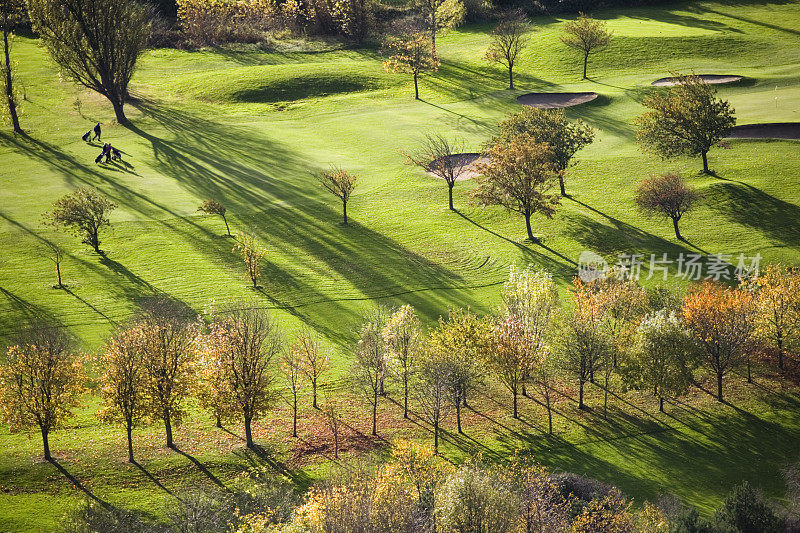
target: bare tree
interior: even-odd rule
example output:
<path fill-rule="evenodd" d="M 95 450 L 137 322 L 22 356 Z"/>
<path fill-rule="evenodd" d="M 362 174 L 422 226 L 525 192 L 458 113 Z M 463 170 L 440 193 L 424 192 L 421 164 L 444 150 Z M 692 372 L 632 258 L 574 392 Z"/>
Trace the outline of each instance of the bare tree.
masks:
<path fill-rule="evenodd" d="M 302 373 L 304 352 L 303 347 L 299 342 L 295 342 L 284 354 L 282 358 L 282 370 L 291 395 L 291 399 L 290 404 L 292 408 L 293 416 L 293 429 L 292 436 L 297 438 L 298 400 L 298 394 L 301 387 L 301 379 Z"/>
<path fill-rule="evenodd" d="M 465 6 L 461 0 L 414 0 L 414 6 L 425 28 L 430 34 L 430 42 L 433 53 L 436 54 L 436 35 L 440 30 L 459 26 L 464 20 L 466 13 Z"/>
<path fill-rule="evenodd" d="M 439 438 L 441 422 L 447 414 L 451 407 L 450 397 L 452 364 L 446 359 L 441 357 L 434 351 L 429 350 L 420 365 L 420 369 L 413 387 L 414 395 L 425 420 L 434 427 L 434 453 L 439 454 Z"/>
<path fill-rule="evenodd" d="M 390 360 L 396 363 L 399 367 L 398 372 L 403 388 L 404 400 L 403 404 L 404 410 L 404 418 L 408 419 L 408 407 L 409 385 L 413 372 L 417 364 L 417 358 L 421 335 L 421 328 L 419 320 L 411 305 L 404 305 L 388 318 L 386 325 L 383 330 L 383 338 L 389 352 Z"/>
<path fill-rule="evenodd" d="M 146 47 L 150 32 L 150 11 L 142 4 L 132 0 L 30 0 L 28 4 L 31 20 L 43 43 L 56 63 L 64 73 L 80 84 L 105 96 L 112 103 L 118 124 L 127 123 L 123 105 L 129 97 L 128 85 L 134 73 L 137 60 Z"/>
<path fill-rule="evenodd" d="M 365 322 L 360 331 L 356 352 L 355 363 L 353 369 L 353 376 L 356 387 L 362 391 L 372 408 L 372 435 L 377 435 L 377 412 L 379 399 L 383 392 L 383 386 L 386 375 L 387 366 L 386 347 L 382 333 L 386 321 L 385 311 L 381 309 L 376 309 L 367 314 Z"/>
<path fill-rule="evenodd" d="M 0 0 L 0 29 L 2 30 L 4 51 L 0 67 L 2 71 L 5 106 L 12 124 L 15 133 L 23 133 L 18 116 L 18 95 L 14 85 L 15 77 L 15 71 L 11 56 L 11 45 L 13 37 L 13 30 L 19 26 L 26 17 L 26 8 L 24 0 Z"/>
<path fill-rule="evenodd" d="M 45 253 L 46 253 L 48 258 L 52 261 L 55 267 L 57 282 L 56 288 L 64 289 L 62 278 L 61 266 L 64 255 L 63 249 L 56 243 L 51 241 L 47 241 Z"/>
<path fill-rule="evenodd" d="M 528 30 L 527 19 L 521 10 L 515 10 L 506 14 L 492 32 L 492 39 L 485 56 L 487 60 L 503 65 L 508 69 L 509 83 L 509 89 L 514 90 L 514 83 L 513 70 L 519 55 L 529 42 L 525 34 Z"/>
<path fill-rule="evenodd" d="M 461 139 L 450 140 L 441 133 L 428 133 L 424 137 L 418 150 L 406 155 L 408 162 L 421 168 L 425 171 L 433 174 L 445 181 L 448 187 L 449 205 L 450 210 L 454 210 L 453 197 L 453 189 L 455 184 L 474 162 L 474 158 L 464 153 L 464 145 Z"/>
<path fill-rule="evenodd" d="M 339 455 L 341 431 L 344 424 L 344 421 L 341 409 L 338 404 L 331 400 L 326 398 L 322 408 L 322 413 L 324 421 L 330 432 L 334 442 L 334 459 L 338 459 Z"/>
<path fill-rule="evenodd" d="M 314 409 L 318 409 L 318 391 L 322 375 L 329 369 L 330 365 L 328 354 L 322 347 L 318 337 L 309 329 L 304 329 L 298 336 L 294 345 L 299 354 L 301 361 L 301 371 L 304 377 L 310 382 L 312 389 L 312 405 Z"/>

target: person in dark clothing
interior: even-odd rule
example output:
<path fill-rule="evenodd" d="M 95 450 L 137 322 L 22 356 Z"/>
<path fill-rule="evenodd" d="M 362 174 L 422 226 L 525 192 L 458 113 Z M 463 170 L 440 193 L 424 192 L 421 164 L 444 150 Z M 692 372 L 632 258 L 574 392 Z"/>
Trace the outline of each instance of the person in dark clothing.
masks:
<path fill-rule="evenodd" d="M 93 129 L 94 133 L 94 138 L 92 139 L 100 140 L 101 136 L 101 124 L 97 123 Z"/>
<path fill-rule="evenodd" d="M 81 137 L 84 142 L 89 142 L 92 132 L 92 130 L 89 130 Z"/>
<path fill-rule="evenodd" d="M 105 163 L 109 163 L 111 161 L 112 151 L 112 147 L 109 143 L 105 143 L 103 149 L 103 155 L 105 155 Z"/>

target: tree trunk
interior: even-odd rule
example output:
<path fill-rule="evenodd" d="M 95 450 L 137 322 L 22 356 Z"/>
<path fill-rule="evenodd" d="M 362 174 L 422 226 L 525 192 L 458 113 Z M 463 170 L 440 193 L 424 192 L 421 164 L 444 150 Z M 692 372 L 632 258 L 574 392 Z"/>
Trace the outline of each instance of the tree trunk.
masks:
<path fill-rule="evenodd" d="M 751 369 L 751 359 L 748 355 L 747 362 L 747 381 L 750 385 L 751 384 L 753 383 Z"/>
<path fill-rule="evenodd" d="M 312 381 L 312 396 L 313 398 L 312 405 L 314 409 L 320 409 L 318 408 L 317 397 L 317 381 L 315 377 Z"/>
<path fill-rule="evenodd" d="M 16 133 L 23 133 L 18 118 L 16 102 L 13 91 L 12 66 L 10 56 L 10 45 L 8 35 L 8 31 L 4 29 L 3 34 L 4 43 L 5 79 L 5 88 L 8 112 L 11 119 L 13 128 Z"/>
<path fill-rule="evenodd" d="M 293 394 L 293 437 L 297 437 L 298 436 L 297 431 L 297 394 L 295 391 Z"/>
<path fill-rule="evenodd" d="M 246 447 L 252 449 L 254 448 L 254 443 L 252 438 L 251 421 L 251 417 L 245 416 L 244 419 L 245 430 L 246 440 Z"/>
<path fill-rule="evenodd" d="M 413 75 L 414 81 L 415 95 L 415 99 L 417 100 L 421 99 L 419 98 L 418 81 L 418 73 L 414 71 Z"/>
<path fill-rule="evenodd" d="M 583 79 L 588 79 L 587 73 L 587 69 L 589 53 L 590 52 L 586 51 L 584 56 L 583 75 Z"/>
<path fill-rule="evenodd" d="M 568 196 L 565 189 L 564 171 L 563 170 L 558 173 L 558 177 L 560 188 L 560 193 L 562 197 L 566 197 Z"/>
<path fill-rule="evenodd" d="M 514 90 L 513 75 L 513 66 L 509 66 L 509 84 L 510 84 L 509 88 L 510 90 Z"/>
<path fill-rule="evenodd" d="M 677 217 L 672 217 L 673 224 L 676 237 L 679 240 L 683 240 L 683 239 L 680 233 L 678 222 L 679 222 L 679 218 Z"/>
<path fill-rule="evenodd" d="M 525 215 L 526 226 L 528 238 L 532 241 L 536 240 L 533 235 L 531 226 L 530 221 L 531 216 L 528 212 Z"/>
<path fill-rule="evenodd" d="M 512 389 L 513 403 L 513 418 L 517 419 L 519 418 L 518 413 L 518 401 L 517 392 L 515 388 L 513 391 Z"/>
<path fill-rule="evenodd" d="M 453 198 L 453 194 L 454 182 L 448 182 L 449 207 L 450 210 L 455 211 L 454 207 Z"/>
<path fill-rule="evenodd" d="M 170 414 L 168 410 L 164 410 L 163 416 L 165 425 L 166 437 L 166 444 L 168 448 L 174 448 L 173 437 L 171 423 L 171 419 Z"/>
<path fill-rule="evenodd" d="M 439 422 L 438 418 L 434 420 L 434 451 L 435 455 L 438 455 L 438 451 L 439 429 Z"/>
<path fill-rule="evenodd" d="M 408 413 L 408 377 L 404 375 L 404 418 L 407 419 L 409 418 Z"/>
<path fill-rule="evenodd" d="M 372 424 L 372 435 L 377 437 L 377 412 L 378 394 L 378 390 L 376 387 L 374 394 L 373 401 Z"/>
<path fill-rule="evenodd" d="M 348 223 L 347 210 L 347 201 L 345 200 L 343 200 L 343 223 L 346 224 Z"/>
<path fill-rule="evenodd" d="M 607 416 L 608 412 L 607 410 L 608 402 L 608 378 L 606 378 L 604 382 L 604 413 L 603 417 L 607 420 Z"/>
<path fill-rule="evenodd" d="M 225 215 L 223 213 L 222 217 L 226 227 L 227 234 L 230 238 L 232 236 L 230 230 L 227 220 Z"/>
<path fill-rule="evenodd" d="M 723 395 L 723 375 L 721 371 L 717 371 L 717 397 L 719 402 L 724 402 Z"/>
<path fill-rule="evenodd" d="M 546 406 L 548 418 L 548 434 L 551 435 L 553 434 L 552 410 L 550 402 L 550 396 L 548 391 L 545 396 Z"/>
<path fill-rule="evenodd" d="M 664 399 L 663 397 L 659 397 L 659 411 L 663 413 L 664 411 Z"/>
<path fill-rule="evenodd" d="M 582 410 L 583 408 L 584 410 L 584 380 L 580 380 L 579 383 L 579 403 L 578 408 Z"/>
<path fill-rule="evenodd" d="M 778 368 L 783 371 L 784 365 L 784 356 L 783 339 L 782 332 L 778 331 L 777 335 L 778 357 Z"/>
<path fill-rule="evenodd" d="M 457 396 L 455 401 L 457 421 L 457 431 L 459 434 L 463 434 L 461 422 L 461 398 Z"/>
<path fill-rule="evenodd" d="M 115 114 L 116 119 L 117 123 L 122 124 L 127 124 L 127 119 L 124 113 L 124 103 L 121 98 L 110 98 Z"/>
<path fill-rule="evenodd" d="M 133 452 L 132 439 L 132 426 L 130 422 L 126 424 L 127 439 L 128 455 L 128 459 L 129 463 L 135 463 Z"/>
<path fill-rule="evenodd" d="M 62 278 L 60 268 L 60 262 L 55 262 L 56 269 L 58 286 L 59 288 L 63 288 Z"/>
<path fill-rule="evenodd" d="M 96 253 L 101 254 L 101 250 L 99 248 L 99 237 L 97 232 L 95 231 L 90 237 L 90 243 Z"/>
<path fill-rule="evenodd" d="M 708 174 L 710 173 L 708 165 L 707 156 L 707 151 L 703 151 L 702 154 L 703 167 L 703 171 L 704 173 Z"/>
<path fill-rule="evenodd" d="M 43 442 L 44 458 L 49 461 L 52 460 L 49 444 L 49 430 L 41 426 L 41 433 Z"/>

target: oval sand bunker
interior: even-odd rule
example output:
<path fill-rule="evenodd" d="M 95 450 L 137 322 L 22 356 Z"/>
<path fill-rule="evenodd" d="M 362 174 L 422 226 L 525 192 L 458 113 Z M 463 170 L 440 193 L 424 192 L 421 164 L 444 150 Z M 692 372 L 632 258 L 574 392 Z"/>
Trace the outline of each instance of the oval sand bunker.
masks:
<path fill-rule="evenodd" d="M 480 175 L 475 167 L 479 163 L 488 163 L 488 158 L 479 153 L 461 153 L 451 155 L 448 162 L 446 164 L 455 170 L 454 173 L 458 174 L 456 181 L 462 181 L 475 178 Z M 431 171 L 429 166 L 428 174 L 437 178 L 442 178 Z M 432 168 L 437 163 L 435 162 L 431 164 Z"/>
<path fill-rule="evenodd" d="M 531 93 L 520 95 L 517 99 L 518 103 L 532 107 L 544 109 L 551 109 L 569 107 L 585 103 L 593 100 L 597 98 L 599 94 L 592 92 L 580 92 L 576 93 Z"/>
<path fill-rule="evenodd" d="M 742 125 L 731 128 L 725 138 L 754 139 L 779 139 L 800 140 L 800 122 L 792 123 L 774 123 L 752 124 Z"/>
<path fill-rule="evenodd" d="M 742 80 L 743 76 L 733 75 L 697 75 L 700 78 L 708 84 L 721 84 L 734 83 Z M 678 85 L 681 78 L 677 77 L 665 77 L 652 82 L 652 86 L 673 86 Z"/>

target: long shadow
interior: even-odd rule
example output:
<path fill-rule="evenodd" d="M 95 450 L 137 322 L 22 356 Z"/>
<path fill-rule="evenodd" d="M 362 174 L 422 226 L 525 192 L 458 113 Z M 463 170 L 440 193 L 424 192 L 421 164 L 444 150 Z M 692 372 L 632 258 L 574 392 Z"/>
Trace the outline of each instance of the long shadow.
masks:
<path fill-rule="evenodd" d="M 794 35 L 800 36 L 800 30 L 789 28 L 766 22 L 760 21 L 734 14 L 730 12 L 721 12 L 705 6 L 700 8 L 703 12 L 712 13 L 737 20 L 751 24 Z"/>
<path fill-rule="evenodd" d="M 216 485 L 222 489 L 227 491 L 229 490 L 204 464 L 194 457 L 187 452 L 184 451 L 175 446 L 173 450 L 188 459 L 205 475 Z"/>
<path fill-rule="evenodd" d="M 535 244 L 546 250 L 558 258 L 556 259 L 536 251 L 530 247 L 513 240 L 490 229 L 469 217 L 460 211 L 456 210 L 456 214 L 475 226 L 488 233 L 517 247 L 527 259 L 532 260 L 542 265 L 550 274 L 559 279 L 567 281 L 571 280 L 575 273 L 576 262 L 561 253 L 554 250 L 541 242 Z"/>
<path fill-rule="evenodd" d="M 166 493 L 184 504 L 184 500 L 175 494 L 169 489 L 165 486 L 157 479 L 142 465 L 136 461 L 133 461 L 132 464 L 138 468 L 141 472 L 157 486 Z"/>
<path fill-rule="evenodd" d="M 99 504 L 108 510 L 118 510 L 116 507 L 98 497 L 68 471 L 54 458 L 52 458 L 48 461 L 54 466 L 77 488 L 83 492 L 87 497 Z"/>
<path fill-rule="evenodd" d="M 706 193 L 708 206 L 741 225 L 752 228 L 761 232 L 771 239 L 780 242 L 785 246 L 793 248 L 800 246 L 800 208 L 796 205 L 777 198 L 748 184 L 736 181 L 725 180 L 712 185 Z"/>

